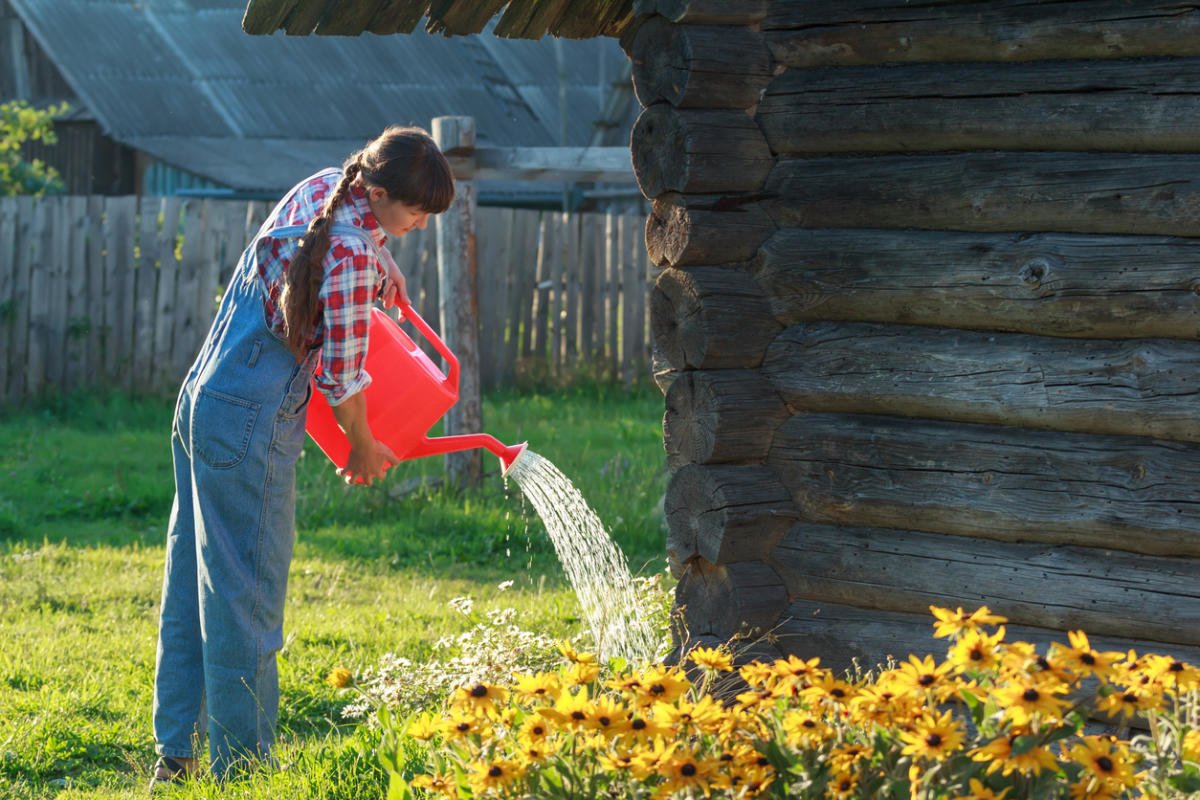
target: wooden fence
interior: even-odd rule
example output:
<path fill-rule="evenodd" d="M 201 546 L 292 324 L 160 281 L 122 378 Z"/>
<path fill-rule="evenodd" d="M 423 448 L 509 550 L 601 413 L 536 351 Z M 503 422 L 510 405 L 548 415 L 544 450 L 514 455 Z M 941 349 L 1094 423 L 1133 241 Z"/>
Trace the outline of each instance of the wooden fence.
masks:
<path fill-rule="evenodd" d="M 174 392 L 210 324 L 224 286 L 248 238 L 270 210 L 267 203 L 174 197 L 88 197 L 0 198 L 0 404 L 13 404 L 50 394 L 92 387 L 111 387 L 138 393 Z M 481 380 L 486 388 L 510 383 L 522 372 L 551 376 L 585 367 L 629 384 L 648 374 L 648 296 L 657 270 L 647 264 L 641 216 L 546 212 L 482 207 L 476 215 L 478 264 Z M 437 329 L 438 305 L 436 243 L 431 229 L 413 232 L 390 243 L 418 311 Z"/>

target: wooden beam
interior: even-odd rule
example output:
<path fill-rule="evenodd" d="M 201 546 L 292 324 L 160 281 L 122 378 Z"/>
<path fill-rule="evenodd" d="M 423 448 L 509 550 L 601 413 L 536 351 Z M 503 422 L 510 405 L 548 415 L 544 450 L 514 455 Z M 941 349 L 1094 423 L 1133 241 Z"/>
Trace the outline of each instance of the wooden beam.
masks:
<path fill-rule="evenodd" d="M 946 155 L 895 155 L 858 158 L 780 159 L 766 182 L 764 207 L 778 226 L 904 228 L 991 231 L 1102 233 L 1200 236 L 1200 155 L 982 152 Z"/>
<path fill-rule="evenodd" d="M 1200 371 L 1200 350 L 1195 343 L 1167 340 L 1083 340 L 925 327 L 841 322 L 811 322 L 789 327 L 770 344 L 761 371 L 793 410 L 896 415 L 1079 432 L 1162 438 L 1200 443 L 1200 390 L 1194 378 Z"/>
<path fill-rule="evenodd" d="M 703 465 L 691 464 L 677 470 L 668 484 L 664 502 L 668 526 L 667 559 L 676 578 L 682 576 L 688 563 L 700 558 L 714 564 L 760 560 L 770 555 L 798 515 L 791 497 L 774 472 L 768 467 L 748 465 Z"/>
<path fill-rule="evenodd" d="M 976 608 L 983 605 L 1017 623 L 1058 630 L 1086 630 L 1089 634 L 1200 646 L 1200 558 L 1146 556 L 1089 548 L 1005 542 L 892 529 L 842 527 L 799 523 L 790 529 L 768 561 L 784 580 L 790 598 L 926 614 L 930 606 Z"/>
<path fill-rule="evenodd" d="M 652 199 L 668 192 L 697 194 L 729 192 L 754 192 L 760 189 L 774 165 L 774 158 L 761 131 L 753 119 L 740 111 L 726 110 L 678 110 L 665 103 L 659 103 L 644 110 L 635 123 L 631 137 L 633 170 L 644 195 Z"/>
<path fill-rule="evenodd" d="M 528 180 L 528 181 L 630 183 L 635 181 L 629 147 L 475 147 L 473 164 L 448 154 L 457 179 Z"/>
<path fill-rule="evenodd" d="M 1167 338 L 1200 339 L 1200 240 L 1174 237 L 1104 236 L 1060 234 L 989 234 L 945 232 L 790 228 L 777 232 L 762 248 L 755 273 L 774 314 L 783 324 L 821 320 L 858 320 L 1092 338 Z"/>
<path fill-rule="evenodd" d="M 634 14 L 647 15 L 658 14 L 671 22 L 687 24 L 746 25 L 757 23 L 767 15 L 771 0 L 632 0 Z"/>
<path fill-rule="evenodd" d="M 770 55 L 761 34 L 743 26 L 674 25 L 662 17 L 654 16 L 639 27 L 631 39 L 630 50 L 633 86 L 639 101 L 645 108 L 664 101 L 677 108 L 747 109 L 758 102 L 761 92 L 771 79 Z"/>
<path fill-rule="evenodd" d="M 429 0 L 388 0 L 383 8 L 376 13 L 369 23 L 367 30 L 378 35 L 407 34 L 412 32 L 424 17 Z"/>
<path fill-rule="evenodd" d="M 726 641 L 739 634 L 753 636 L 763 634 L 775 625 L 787 605 L 788 599 L 782 580 L 774 570 L 762 562 L 744 561 L 726 565 L 709 563 L 702 558 L 690 561 L 676 585 L 674 607 L 682 613 L 687 632 L 691 635 L 711 635 Z"/>
<path fill-rule="evenodd" d="M 651 262 L 658 266 L 684 266 L 741 262 L 753 258 L 760 246 L 774 230 L 775 225 L 760 203 L 762 195 L 685 195 L 677 193 L 666 193 L 655 198 L 646 223 L 646 246 Z"/>
<path fill-rule="evenodd" d="M 695 267 L 665 270 L 658 276 L 651 298 L 651 324 L 655 348 L 671 369 L 757 368 L 768 345 L 780 331 L 780 326 L 770 315 L 760 290 L 746 271 L 735 267 Z"/>
<path fill-rule="evenodd" d="M 283 27 L 283 23 L 299 2 L 299 0 L 250 0 L 243 15 L 242 28 L 245 33 L 256 35 L 268 35 Z"/>
<path fill-rule="evenodd" d="M 760 463 L 765 460 L 776 427 L 790 415 L 778 392 L 757 370 L 722 370 L 676 372 L 677 377 L 666 392 L 663 427 L 668 466 L 674 468 L 689 463 Z"/>
<path fill-rule="evenodd" d="M 561 18 L 570 0 L 513 0 L 509 4 L 494 30 L 496 36 L 512 38 L 541 38 Z"/>
<path fill-rule="evenodd" d="M 296 35 L 305 36 L 313 33 L 322 19 L 338 4 L 339 0 L 301 0 L 292 10 L 284 22 L 282 27 L 288 35 Z"/>
<path fill-rule="evenodd" d="M 1010 427 L 846 414 L 798 413 L 777 429 L 767 464 L 776 468 L 806 521 L 862 527 L 895 528 L 999 540 L 1067 544 L 1160 555 L 1195 558 L 1200 556 L 1200 507 L 1194 489 L 1200 479 L 1200 448 L 1192 444 L 1139 438 L 1039 431 Z"/>
<path fill-rule="evenodd" d="M 792 67 L 917 62 L 990 61 L 1024 61 L 1054 59 L 1127 59 L 1140 57 L 1200 55 L 1200 9 L 1170 0 L 1079 0 L 1063 3 L 1031 3 L 1026 0 L 991 0 L 985 3 L 898 3 L 893 0 L 775 0 L 761 23 L 776 62 Z"/>
<path fill-rule="evenodd" d="M 948 650 L 949 640 L 933 638 L 933 617 L 927 611 L 922 614 L 886 611 L 824 601 L 798 600 L 790 605 L 784 615 L 785 619 L 775 630 L 775 639 L 782 650 L 808 658 L 820 657 L 822 666 L 835 669 L 849 669 L 856 660 L 864 670 L 885 663 L 890 657 L 898 661 L 912 655 L 934 654 L 940 661 Z M 1127 638 L 1089 636 L 1089 643 L 1097 650 L 1127 652 L 1132 649 L 1141 654 L 1160 653 L 1194 664 L 1200 663 L 1200 648 L 1182 645 L 1149 645 L 1139 637 Z M 1037 646 L 1039 652 L 1045 654 L 1051 641 L 1068 645 L 1066 632 L 1010 623 L 1006 628 L 1005 641 L 1027 641 Z"/>
<path fill-rule="evenodd" d="M 1128 62 L 1063 62 L 888 65 L 881 67 L 849 67 L 786 71 L 767 87 L 755 117 L 774 153 L 898 152 L 962 150 L 1024 150 L 1146 152 L 1196 152 L 1200 147 L 1200 59 L 1159 59 Z"/>
<path fill-rule="evenodd" d="M 321 35 L 337 35 L 356 36 L 366 30 L 378 13 L 387 6 L 389 0 L 358 0 L 352 3 L 340 2 L 333 5 L 319 21 L 313 33 Z"/>
<path fill-rule="evenodd" d="M 483 31 L 489 21 L 505 7 L 509 0 L 476 0 L 476 2 L 464 3 L 457 0 L 434 0 L 430 5 L 428 16 L 429 20 L 426 26 L 427 32 L 460 35 L 478 34 Z"/>

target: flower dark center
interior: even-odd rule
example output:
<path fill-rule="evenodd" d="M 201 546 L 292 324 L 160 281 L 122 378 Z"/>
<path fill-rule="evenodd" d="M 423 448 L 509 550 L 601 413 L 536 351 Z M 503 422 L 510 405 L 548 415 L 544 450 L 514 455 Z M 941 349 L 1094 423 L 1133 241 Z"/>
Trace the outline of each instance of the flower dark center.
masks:
<path fill-rule="evenodd" d="M 985 657 L 983 652 L 980 647 L 975 647 L 971 649 L 969 654 L 969 658 L 974 661 L 982 661 Z"/>
<path fill-rule="evenodd" d="M 603 726 L 607 726 L 611 724 L 611 719 L 607 716 L 602 716 L 598 718 L 598 722 Z"/>
<path fill-rule="evenodd" d="M 1137 695 L 1133 693 L 1127 693 L 1122 696 L 1122 700 L 1129 703 L 1136 703 L 1138 699 Z"/>
<path fill-rule="evenodd" d="M 719 760 L 724 761 L 733 761 L 733 754 L 725 752 L 727 753 L 723 753 L 719 756 Z"/>
<path fill-rule="evenodd" d="M 503 776 L 503 771 L 501 767 L 497 765 L 492 765 L 489 769 L 488 773 L 489 777 L 496 778 Z"/>
<path fill-rule="evenodd" d="M 1184 668 L 1183 663 L 1177 661 L 1173 661 L 1168 667 L 1168 671 L 1175 672 L 1182 672 Z"/>
<path fill-rule="evenodd" d="M 471 690 L 471 694 L 473 697 L 480 698 L 487 696 L 488 690 L 486 686 L 481 684 L 476 684 Z"/>
<path fill-rule="evenodd" d="M 631 724 L 631 728 L 635 730 L 641 730 L 645 728 L 647 724 L 644 720 L 640 719 L 634 719 Z"/>
<path fill-rule="evenodd" d="M 546 729 L 540 725 L 536 725 L 531 728 L 532 733 L 537 736 L 541 736 L 545 734 Z"/>
<path fill-rule="evenodd" d="M 926 674 L 919 676 L 918 681 L 919 685 L 924 686 L 929 686 L 935 682 L 935 677 L 930 674 Z"/>
<path fill-rule="evenodd" d="M 1111 759 L 1106 756 L 1099 756 L 1095 762 L 1102 772 L 1110 772 L 1114 769 L 1114 765 Z"/>
<path fill-rule="evenodd" d="M 457 724 L 456 729 L 460 732 L 467 732 L 470 730 L 471 726 L 469 722 L 461 722 Z"/>
<path fill-rule="evenodd" d="M 571 716 L 573 720 L 579 721 L 584 720 L 587 716 L 581 711 L 572 711 Z"/>
<path fill-rule="evenodd" d="M 1090 666 L 1094 666 L 1096 664 L 1096 660 L 1094 656 L 1090 652 L 1086 652 L 1080 655 L 1080 661 Z"/>
<path fill-rule="evenodd" d="M 853 787 L 852 782 L 844 778 L 838 785 L 838 790 L 843 792 L 848 791 Z"/>
<path fill-rule="evenodd" d="M 666 688 L 661 684 L 656 684 L 650 687 L 650 692 L 654 694 L 661 694 L 665 692 Z"/>
<path fill-rule="evenodd" d="M 839 688 L 835 688 L 830 691 L 830 695 L 834 697 L 840 698 L 845 696 L 845 691 Z"/>
<path fill-rule="evenodd" d="M 924 742 L 930 747 L 935 748 L 941 746 L 943 742 L 941 735 L 935 732 L 927 735 Z"/>
<path fill-rule="evenodd" d="M 756 760 L 756 765 L 762 767 L 760 766 L 765 766 L 770 762 L 767 758 L 763 756 L 759 756 Z"/>
<path fill-rule="evenodd" d="M 1030 688 L 1025 690 L 1022 696 L 1023 700 L 1030 703 L 1038 701 L 1040 698 L 1040 694 L 1035 688 Z"/>
<path fill-rule="evenodd" d="M 689 762 L 682 765 L 680 771 L 682 775 L 689 777 L 694 776 L 698 770 L 694 764 Z"/>

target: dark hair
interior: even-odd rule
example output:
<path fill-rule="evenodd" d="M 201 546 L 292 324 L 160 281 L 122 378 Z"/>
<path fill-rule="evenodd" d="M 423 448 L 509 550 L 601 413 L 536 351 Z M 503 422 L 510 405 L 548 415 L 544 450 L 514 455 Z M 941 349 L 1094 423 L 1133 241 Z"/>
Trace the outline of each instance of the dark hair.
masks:
<path fill-rule="evenodd" d="M 336 209 L 346 197 L 352 182 L 360 175 L 365 184 L 384 188 L 390 200 L 417 207 L 431 214 L 441 213 L 449 207 L 454 197 L 453 177 L 449 164 L 429 134 L 421 128 L 393 126 L 388 128 L 363 149 L 350 155 L 343 164 L 343 176 L 318 215 L 311 221 L 285 274 L 281 298 L 288 346 L 299 358 L 317 321 L 319 295 L 324 275 L 322 263 L 331 243 L 330 227 Z"/>

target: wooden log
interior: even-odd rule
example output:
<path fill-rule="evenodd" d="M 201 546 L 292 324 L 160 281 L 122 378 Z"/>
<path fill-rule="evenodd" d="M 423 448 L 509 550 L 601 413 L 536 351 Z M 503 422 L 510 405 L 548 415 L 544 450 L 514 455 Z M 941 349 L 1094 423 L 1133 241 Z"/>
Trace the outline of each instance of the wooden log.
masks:
<path fill-rule="evenodd" d="M 806 521 L 865 527 L 887 527 L 1009 541 L 1026 541 L 1105 548 L 1154 555 L 1200 557 L 1200 509 L 1194 501 L 1194 488 L 1200 478 L 1200 448 L 1193 444 L 1147 439 L 1027 430 L 1019 428 L 871 416 L 814 413 L 795 415 L 777 429 L 767 463 L 778 470 Z"/>
<path fill-rule="evenodd" d="M 816 321 L 789 327 L 773 341 L 762 364 L 762 373 L 793 410 L 885 414 L 1091 433 L 1153 437 L 1200 443 L 1200 423 L 1195 375 L 1200 374 L 1200 353 L 1194 343 L 1165 340 L 1081 340 L 924 327 Z"/>
<path fill-rule="evenodd" d="M 681 610 L 687 631 L 692 635 L 711 635 L 727 641 L 737 635 L 753 636 L 773 628 L 787 605 L 787 595 L 781 579 L 771 568 L 761 562 L 746 561 L 722 565 L 712 564 L 702 559 L 695 559 L 689 563 L 675 588 L 675 608 Z"/>
<path fill-rule="evenodd" d="M 1195 153 L 1200 145 L 1200 59 L 1158 59 L 1132 62 L 1064 62 L 888 65 L 880 67 L 845 67 L 786 71 L 768 85 L 755 117 L 774 153 L 829 153 L 970 150 L 1031 150 Z"/>
<path fill-rule="evenodd" d="M 789 606 L 776 630 L 776 641 L 782 650 L 807 658 L 820 657 L 822 666 L 838 670 L 850 668 L 855 660 L 865 669 L 886 663 L 890 658 L 900 662 L 910 654 L 920 655 L 931 654 L 941 660 L 948 650 L 949 640 L 933 638 L 932 615 L 884 611 L 821 601 L 799 600 Z M 1140 653 L 1161 653 L 1193 664 L 1200 663 L 1200 648 L 1174 644 L 1148 644 L 1136 637 L 1128 639 L 1089 635 L 1089 642 L 1096 650 L 1127 652 L 1132 649 Z M 1051 641 L 1067 645 L 1066 632 L 1010 623 L 1006 628 L 1005 641 L 1025 641 L 1036 645 L 1039 652 L 1045 654 Z"/>
<path fill-rule="evenodd" d="M 646 15 L 657 14 L 674 23 L 717 24 L 738 24 L 747 25 L 759 22 L 766 16 L 770 5 L 769 0 L 632 0 L 634 15 Z"/>
<path fill-rule="evenodd" d="M 705 465 L 691 464 L 682 467 L 674 473 L 667 486 L 664 503 L 668 527 L 668 564 L 676 578 L 682 577 L 688 566 L 698 558 L 714 564 L 762 560 L 773 552 L 798 515 L 788 491 L 769 467 L 750 465 Z"/>
<path fill-rule="evenodd" d="M 1013 622 L 1058 630 L 1084 629 L 1090 634 L 1200 646 L 1200 558 L 1144 556 L 1101 549 L 1005 542 L 902 530 L 842 527 L 799 522 L 789 530 L 768 561 L 785 581 L 790 598 L 924 614 L 930 606 L 975 608 L 983 604 Z"/>
<path fill-rule="evenodd" d="M 988 3 L 903 5 L 892 0 L 828 0 L 819 4 L 801 0 L 776 0 L 761 24 L 775 61 L 783 65 L 802 67 L 905 62 L 1022 61 L 1052 59 L 1099 59 L 1200 55 L 1200 10 L 1165 0 L 1146 0 L 1133 5 L 1126 0 L 1085 0 L 1067 3 L 1029 3 L 1024 0 L 993 0 Z"/>
<path fill-rule="evenodd" d="M 771 78 L 770 55 L 762 35 L 743 26 L 678 25 L 656 15 L 639 27 L 633 37 L 630 49 L 633 87 L 637 98 L 644 108 L 664 101 L 677 108 L 747 109 L 758 103 L 760 94 Z"/>
<path fill-rule="evenodd" d="M 788 417 L 788 410 L 778 392 L 755 370 L 688 371 L 679 373 L 666 392 L 664 423 L 664 443 L 669 467 L 674 468 L 689 463 L 761 463 L 765 460 L 776 427 Z"/>
<path fill-rule="evenodd" d="M 740 111 L 714 110 L 680 111 L 663 102 L 644 109 L 635 124 L 631 138 L 633 169 L 643 194 L 650 199 L 668 192 L 680 192 L 693 194 L 731 192 L 754 192 L 760 190 L 774 164 L 774 158 L 760 129 L 753 119 Z"/>
<path fill-rule="evenodd" d="M 758 195 L 728 196 L 706 195 L 686 195 L 667 193 L 655 198 L 645 225 L 645 242 L 651 263 L 658 266 L 685 266 L 744 261 L 750 259 L 774 230 L 775 225 L 760 204 Z"/>
<path fill-rule="evenodd" d="M 762 248 L 755 273 L 774 315 L 784 324 L 815 320 L 859 320 L 1095 338 L 1200 338 L 1200 241 L 1185 238 L 1096 236 L 1063 234 L 984 234 L 920 231 L 785 229 L 774 235 Z"/>
<path fill-rule="evenodd" d="M 693 267 L 666 270 L 658 276 L 651 299 L 652 334 L 655 347 L 673 369 L 755 368 L 760 364 L 767 346 L 781 329 L 768 310 L 765 298 L 747 271 L 736 267 Z"/>
<path fill-rule="evenodd" d="M 1145 154 L 1027 153 L 988 152 L 947 155 L 902 155 L 850 158 L 779 159 L 764 188 L 773 197 L 762 204 L 778 226 L 904 228 L 994 231 L 1152 234 L 1200 236 L 1200 156 Z"/>

